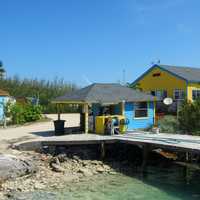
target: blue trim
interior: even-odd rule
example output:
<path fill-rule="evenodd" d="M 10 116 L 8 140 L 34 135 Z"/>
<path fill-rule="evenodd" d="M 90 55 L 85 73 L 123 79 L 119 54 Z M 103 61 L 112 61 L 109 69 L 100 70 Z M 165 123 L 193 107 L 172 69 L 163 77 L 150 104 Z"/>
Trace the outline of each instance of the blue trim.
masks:
<path fill-rule="evenodd" d="M 200 84 L 200 81 L 194 81 L 190 80 L 190 81 L 187 82 L 190 83 L 196 83 Z"/>
<path fill-rule="evenodd" d="M 130 84 L 133 85 L 135 84 L 140 80 L 151 71 L 155 68 L 159 68 L 159 69 L 169 73 L 170 74 L 174 76 L 187 82 L 188 82 L 188 80 L 170 71 L 164 68 L 163 68 L 160 66 L 156 64 L 155 64 L 139 77 L 132 83 Z"/>
<path fill-rule="evenodd" d="M 130 84 L 133 85 L 135 84 L 147 74 L 151 71 L 153 71 L 151 70 L 157 66 L 155 65 L 154 65 L 151 67 L 145 72 L 140 76 L 133 82 Z"/>

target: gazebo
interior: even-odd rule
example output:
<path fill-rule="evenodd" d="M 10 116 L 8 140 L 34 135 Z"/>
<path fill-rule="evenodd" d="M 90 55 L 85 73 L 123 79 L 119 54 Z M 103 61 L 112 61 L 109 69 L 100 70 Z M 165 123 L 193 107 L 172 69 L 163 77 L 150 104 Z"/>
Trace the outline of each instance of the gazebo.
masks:
<path fill-rule="evenodd" d="M 95 123 L 95 119 L 97 116 L 110 115 L 122 115 L 126 117 L 129 121 L 129 129 L 145 128 L 154 124 L 155 105 L 154 107 L 155 98 L 154 96 L 147 94 L 143 92 L 126 87 L 119 84 L 113 83 L 95 83 L 76 91 L 74 91 L 63 96 L 58 97 L 51 102 L 57 104 L 59 109 L 59 105 L 64 104 L 76 104 L 82 106 L 82 113 L 84 125 L 84 132 L 88 134 L 89 128 L 88 118 L 89 116 L 89 111 L 90 109 L 90 114 L 93 118 L 93 122 Z M 58 108 L 58 119 L 60 119 L 60 111 Z"/>

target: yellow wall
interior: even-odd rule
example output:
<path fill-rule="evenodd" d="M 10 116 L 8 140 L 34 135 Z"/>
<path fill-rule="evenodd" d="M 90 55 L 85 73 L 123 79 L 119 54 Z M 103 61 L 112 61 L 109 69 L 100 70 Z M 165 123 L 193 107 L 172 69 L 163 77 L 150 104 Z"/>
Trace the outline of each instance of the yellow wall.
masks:
<path fill-rule="evenodd" d="M 155 68 L 138 81 L 140 89 L 141 87 L 143 91 L 148 92 L 152 91 L 153 90 L 166 90 L 167 92 L 167 96 L 173 98 L 174 90 L 175 89 L 182 89 L 185 91 L 185 95 L 187 91 L 187 82 L 167 72 L 162 70 L 159 68 L 155 67 Z M 162 75 L 154 77 L 153 76 L 154 72 L 155 73 L 159 73 Z"/>
<path fill-rule="evenodd" d="M 199 91 L 200 89 L 200 84 L 198 83 L 189 83 L 188 86 L 187 92 L 188 96 L 188 100 L 192 101 L 192 90 L 198 89 Z"/>

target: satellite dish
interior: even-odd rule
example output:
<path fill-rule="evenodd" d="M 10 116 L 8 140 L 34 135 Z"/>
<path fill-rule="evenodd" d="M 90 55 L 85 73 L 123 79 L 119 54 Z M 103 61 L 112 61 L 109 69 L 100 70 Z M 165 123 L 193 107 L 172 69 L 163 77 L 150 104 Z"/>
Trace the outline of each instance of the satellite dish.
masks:
<path fill-rule="evenodd" d="M 173 99 L 171 98 L 165 98 L 163 101 L 164 104 L 167 105 L 171 105 L 173 103 Z"/>

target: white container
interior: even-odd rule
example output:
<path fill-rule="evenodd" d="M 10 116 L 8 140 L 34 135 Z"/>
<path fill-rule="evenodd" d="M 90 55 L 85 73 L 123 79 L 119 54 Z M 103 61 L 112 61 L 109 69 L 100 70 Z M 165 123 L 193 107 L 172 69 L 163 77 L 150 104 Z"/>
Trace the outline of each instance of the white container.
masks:
<path fill-rule="evenodd" d="M 153 133 L 158 134 L 160 133 L 160 128 L 156 127 L 153 127 L 152 130 Z"/>

